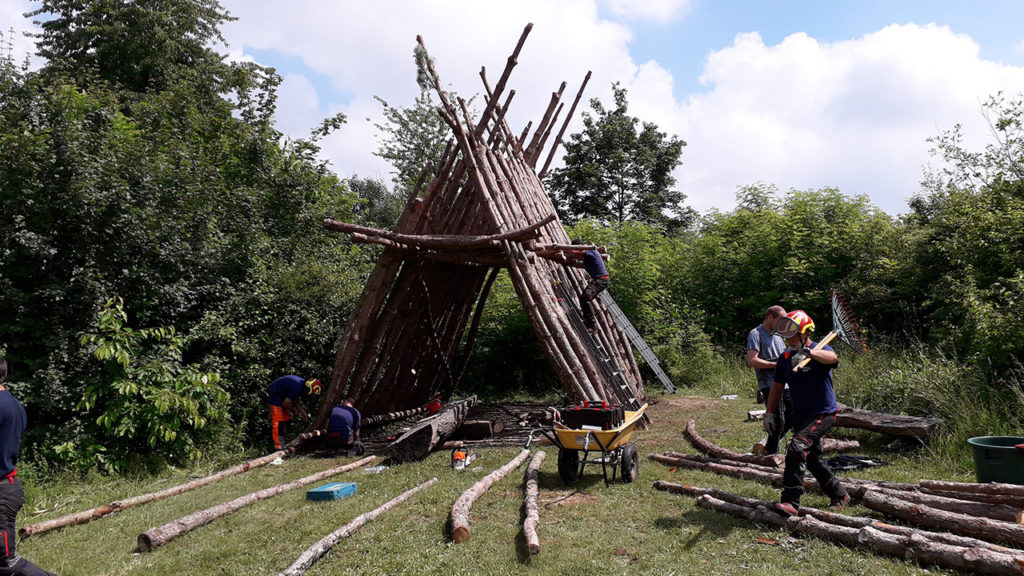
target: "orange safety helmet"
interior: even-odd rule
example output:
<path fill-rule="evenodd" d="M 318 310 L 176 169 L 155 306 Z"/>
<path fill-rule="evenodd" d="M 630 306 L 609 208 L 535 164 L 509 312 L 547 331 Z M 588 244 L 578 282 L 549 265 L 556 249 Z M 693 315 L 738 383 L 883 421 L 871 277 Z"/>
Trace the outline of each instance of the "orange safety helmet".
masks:
<path fill-rule="evenodd" d="M 306 381 L 306 385 L 308 389 L 310 394 L 315 395 L 319 395 L 322 390 L 322 385 L 320 380 L 316 379 L 311 379 Z"/>
<path fill-rule="evenodd" d="M 775 332 L 784 338 L 789 338 L 798 333 L 805 334 L 814 330 L 815 326 L 813 321 L 810 316 L 801 310 L 794 310 L 779 319 Z"/>

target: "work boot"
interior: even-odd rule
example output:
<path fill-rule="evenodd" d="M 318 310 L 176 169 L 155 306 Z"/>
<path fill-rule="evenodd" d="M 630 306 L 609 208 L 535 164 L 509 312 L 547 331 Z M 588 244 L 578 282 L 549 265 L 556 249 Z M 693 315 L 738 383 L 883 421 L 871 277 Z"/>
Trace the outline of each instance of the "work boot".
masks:
<path fill-rule="evenodd" d="M 777 513 L 786 517 L 795 516 L 799 514 L 798 507 L 792 503 L 784 502 L 779 502 L 774 505 L 774 511 Z"/>
<path fill-rule="evenodd" d="M 841 512 L 850 501 L 852 499 L 848 493 L 844 493 L 841 497 L 832 498 L 828 510 L 832 512 Z"/>

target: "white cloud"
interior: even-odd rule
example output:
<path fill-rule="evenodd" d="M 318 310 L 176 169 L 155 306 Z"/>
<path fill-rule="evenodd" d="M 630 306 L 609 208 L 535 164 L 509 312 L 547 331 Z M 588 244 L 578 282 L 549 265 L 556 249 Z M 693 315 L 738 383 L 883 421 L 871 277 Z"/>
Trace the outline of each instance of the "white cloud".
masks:
<path fill-rule="evenodd" d="M 660 23 L 665 23 L 679 16 L 685 15 L 691 8 L 691 0 L 606 0 L 609 10 L 614 14 L 629 20 L 648 20 Z"/>
<path fill-rule="evenodd" d="M 893 26 L 857 39 L 827 45 L 802 34 L 791 35 L 775 46 L 766 46 L 757 34 L 739 34 L 731 46 L 710 54 L 702 80 L 710 90 L 693 98 L 678 110 L 677 122 L 671 125 L 688 141 L 684 167 L 676 172 L 681 186 L 697 210 L 732 207 L 736 187 L 760 181 L 776 183 L 782 190 L 835 186 L 848 195 L 867 194 L 877 206 L 891 213 L 906 212 L 905 199 L 917 192 L 923 166 L 929 161 L 927 138 L 958 123 L 964 124 L 972 148 L 984 145 L 988 132 L 980 115 L 980 102 L 1000 89 L 1012 93 L 1024 90 L 1024 70 L 981 60 L 976 42 L 938 26 Z"/>
<path fill-rule="evenodd" d="M 35 31 L 31 18 L 24 18 L 24 14 L 32 10 L 33 6 L 22 0 L 0 0 L 0 34 L 3 38 L 4 53 L 6 57 L 6 45 L 9 41 L 12 46 L 11 55 L 15 64 L 20 66 L 27 56 L 31 60 L 31 67 L 38 67 L 40 63 L 38 58 L 34 56 L 36 50 L 34 39 L 26 37 L 23 33 Z M 13 27 L 13 36 L 10 32 Z"/>

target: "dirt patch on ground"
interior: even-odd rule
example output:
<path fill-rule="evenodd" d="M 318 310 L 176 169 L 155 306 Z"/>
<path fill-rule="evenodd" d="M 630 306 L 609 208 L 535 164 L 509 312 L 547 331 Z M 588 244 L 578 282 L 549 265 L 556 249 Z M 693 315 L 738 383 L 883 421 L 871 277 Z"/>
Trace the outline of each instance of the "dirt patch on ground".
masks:
<path fill-rule="evenodd" d="M 564 506 L 569 506 L 584 503 L 592 503 L 601 500 L 597 495 L 577 491 L 569 495 L 563 495 L 556 492 L 547 492 L 543 491 L 538 494 L 538 504 L 547 509 Z"/>
<path fill-rule="evenodd" d="M 722 401 L 705 398 L 695 397 L 684 397 L 680 398 L 673 398 L 665 399 L 663 403 L 675 408 L 681 408 L 688 411 L 696 411 L 711 408 L 715 408 L 721 405 Z"/>

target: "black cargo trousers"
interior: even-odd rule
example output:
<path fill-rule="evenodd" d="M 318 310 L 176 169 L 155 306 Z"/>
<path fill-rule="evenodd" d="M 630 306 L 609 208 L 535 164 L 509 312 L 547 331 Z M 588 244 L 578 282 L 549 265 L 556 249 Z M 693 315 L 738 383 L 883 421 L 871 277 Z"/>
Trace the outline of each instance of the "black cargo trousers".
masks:
<path fill-rule="evenodd" d="M 42 569 L 25 559 L 17 556 L 15 546 L 17 535 L 15 527 L 16 518 L 25 501 L 22 483 L 17 474 L 13 473 L 6 477 L 0 477 L 0 555 L 0 576 L 56 576 Z"/>

